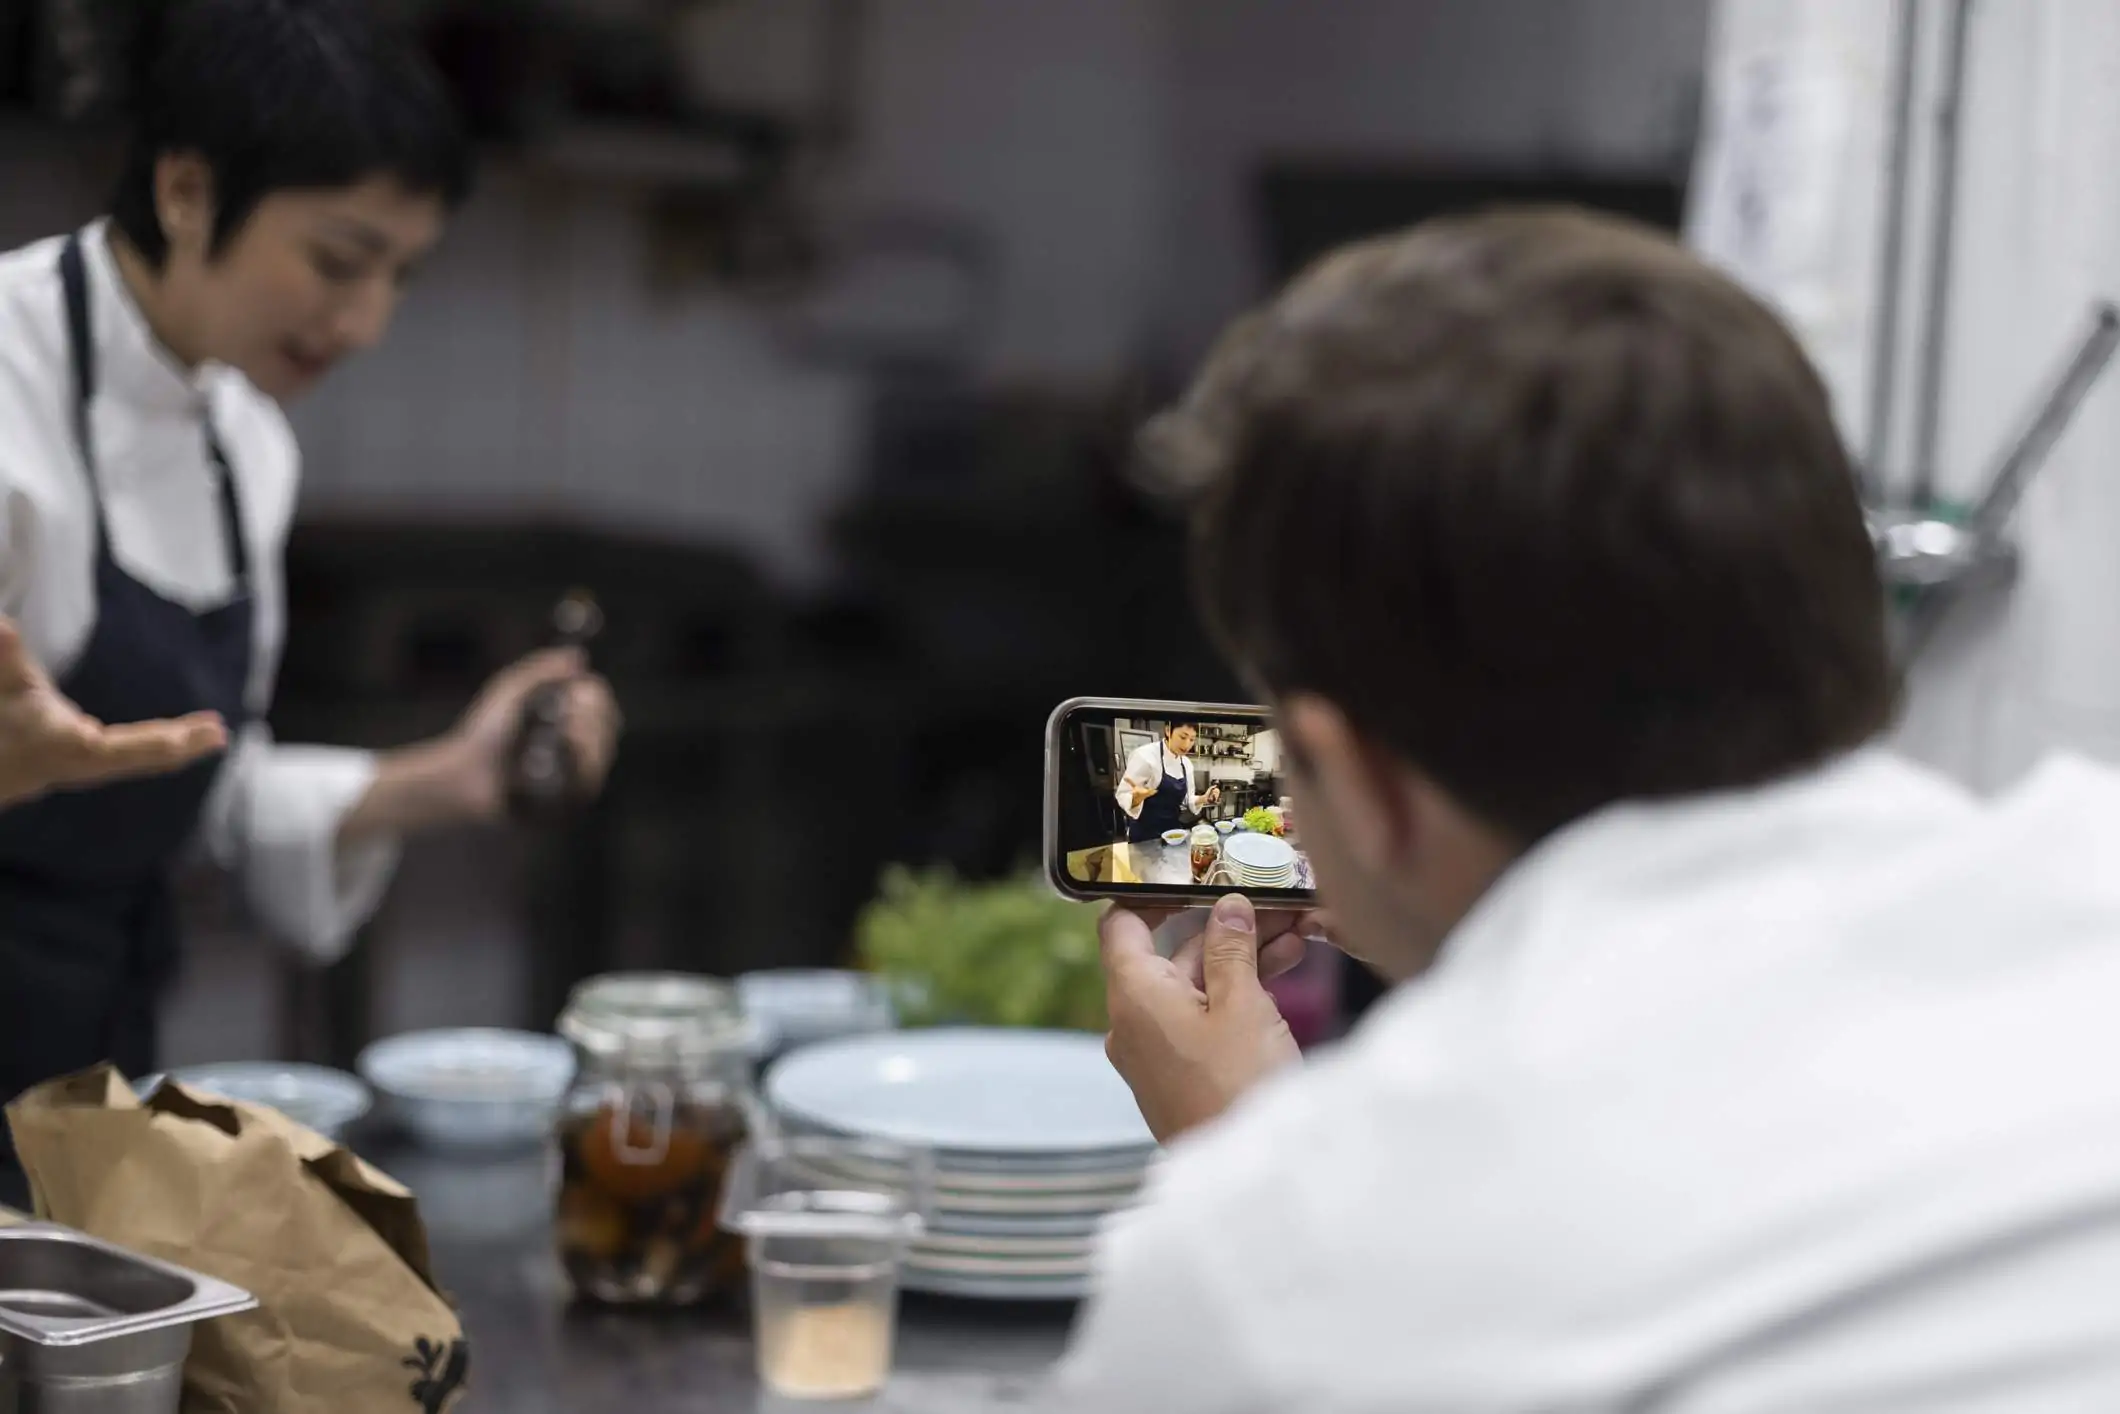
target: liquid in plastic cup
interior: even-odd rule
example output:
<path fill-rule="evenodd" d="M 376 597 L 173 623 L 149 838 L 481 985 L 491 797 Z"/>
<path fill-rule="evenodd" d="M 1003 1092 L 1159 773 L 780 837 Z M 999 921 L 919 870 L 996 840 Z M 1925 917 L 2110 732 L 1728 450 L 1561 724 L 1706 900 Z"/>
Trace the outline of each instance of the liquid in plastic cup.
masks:
<path fill-rule="evenodd" d="M 793 1400 L 849 1400 L 873 1394 L 887 1382 L 893 1365 L 899 1267 L 908 1243 L 923 1230 L 932 1194 L 932 1160 L 920 1149 L 856 1140 L 766 1137 L 756 1140 L 738 1155 L 725 1190 L 721 1224 L 745 1235 L 752 1275 L 754 1337 L 759 1378 L 769 1393 Z"/>
<path fill-rule="evenodd" d="M 887 1382 L 893 1365 L 898 1268 L 895 1255 L 885 1252 L 864 1263 L 850 1245 L 827 1239 L 754 1238 L 751 1257 L 757 1366 L 761 1382 L 773 1393 L 793 1399 L 830 1400 L 859 1398 L 877 1392 Z"/>

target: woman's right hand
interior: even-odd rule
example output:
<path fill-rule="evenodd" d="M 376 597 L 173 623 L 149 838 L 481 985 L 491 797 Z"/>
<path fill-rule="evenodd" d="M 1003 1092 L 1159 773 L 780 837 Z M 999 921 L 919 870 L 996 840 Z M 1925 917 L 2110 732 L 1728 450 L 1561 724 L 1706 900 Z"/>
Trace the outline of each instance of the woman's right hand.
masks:
<path fill-rule="evenodd" d="M 13 805 L 56 790 L 173 771 L 226 748 L 228 731 L 218 714 L 202 713 L 175 720 L 108 726 L 83 713 L 59 691 L 30 654 L 14 623 L 0 616 L 0 806 Z"/>

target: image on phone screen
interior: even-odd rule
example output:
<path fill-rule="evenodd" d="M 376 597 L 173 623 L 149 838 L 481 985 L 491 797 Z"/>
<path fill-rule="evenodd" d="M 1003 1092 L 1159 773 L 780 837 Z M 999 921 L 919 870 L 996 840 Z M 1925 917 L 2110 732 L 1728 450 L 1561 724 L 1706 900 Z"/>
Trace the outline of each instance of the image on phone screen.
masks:
<path fill-rule="evenodd" d="M 1233 891 L 1254 895 L 1308 897 L 1315 887 L 1283 781 L 1280 737 L 1265 709 L 1201 708 L 1181 703 L 1098 704 L 1077 702 L 1056 713 L 1049 750 L 1049 869 L 1064 891 L 1094 898 L 1134 895 L 1211 896 Z"/>

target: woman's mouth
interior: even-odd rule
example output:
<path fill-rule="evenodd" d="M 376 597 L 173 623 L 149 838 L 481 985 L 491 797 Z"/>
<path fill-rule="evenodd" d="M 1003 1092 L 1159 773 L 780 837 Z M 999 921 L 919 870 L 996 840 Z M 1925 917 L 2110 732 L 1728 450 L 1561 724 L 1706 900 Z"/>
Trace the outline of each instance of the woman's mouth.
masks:
<path fill-rule="evenodd" d="M 322 377 L 336 361 L 334 356 L 312 352 L 297 345 L 281 345 L 280 355 L 299 381 L 307 383 Z"/>

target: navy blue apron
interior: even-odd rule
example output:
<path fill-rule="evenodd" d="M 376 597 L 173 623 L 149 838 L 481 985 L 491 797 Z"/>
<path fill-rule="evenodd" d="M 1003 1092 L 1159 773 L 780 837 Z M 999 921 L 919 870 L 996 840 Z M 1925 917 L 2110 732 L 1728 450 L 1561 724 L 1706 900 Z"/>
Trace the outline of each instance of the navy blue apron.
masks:
<path fill-rule="evenodd" d="M 155 1067 L 158 999 L 174 972 L 178 943 L 170 870 L 194 835 L 221 760 L 212 758 L 173 774 L 52 795 L 0 812 L 0 1102 L 39 1082 L 110 1060 L 135 1078 Z M 86 713 L 112 725 L 218 710 L 233 733 L 243 725 L 253 649 L 252 579 L 232 472 L 209 420 L 203 432 L 219 475 L 221 519 L 236 593 L 229 604 L 202 614 L 162 597 L 124 572 L 112 557 L 88 418 L 97 380 L 83 255 L 78 236 L 67 243 L 60 262 L 73 367 L 75 437 L 94 512 L 96 619 L 85 649 L 57 686 Z M 0 1201 L 24 1199 L 11 1148 L 0 1124 Z"/>
<path fill-rule="evenodd" d="M 1181 814 L 1190 784 L 1185 772 L 1190 768 L 1181 767 L 1180 773 L 1164 775 L 1157 791 L 1144 801 L 1139 815 L 1129 825 L 1128 836 L 1129 842 L 1138 843 L 1156 838 L 1168 831 L 1182 827 Z"/>

